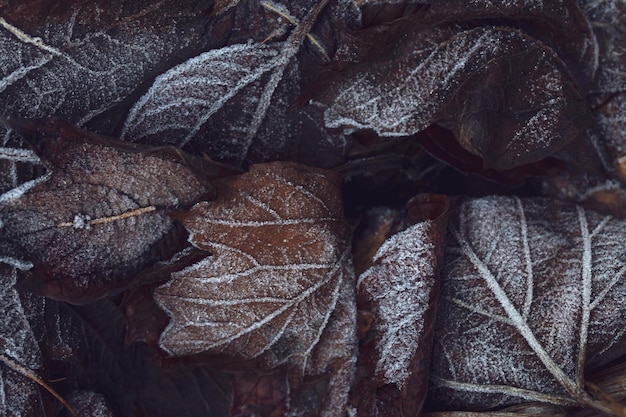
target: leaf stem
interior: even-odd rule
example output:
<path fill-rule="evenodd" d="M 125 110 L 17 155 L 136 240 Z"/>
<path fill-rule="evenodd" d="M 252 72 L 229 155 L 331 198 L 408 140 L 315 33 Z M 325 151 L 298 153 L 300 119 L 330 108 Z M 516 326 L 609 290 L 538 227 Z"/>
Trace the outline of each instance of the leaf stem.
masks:
<path fill-rule="evenodd" d="M 84 222 L 84 224 L 90 226 L 99 224 L 103 224 L 136 216 L 147 213 L 152 212 L 156 210 L 156 206 L 149 206 L 125 212 L 121 214 L 107 217 L 99 218 L 91 220 Z M 86 226 L 79 225 L 78 221 L 76 220 L 85 218 L 78 214 L 73 222 L 65 222 L 57 224 L 57 228 L 66 227 L 82 228 Z"/>

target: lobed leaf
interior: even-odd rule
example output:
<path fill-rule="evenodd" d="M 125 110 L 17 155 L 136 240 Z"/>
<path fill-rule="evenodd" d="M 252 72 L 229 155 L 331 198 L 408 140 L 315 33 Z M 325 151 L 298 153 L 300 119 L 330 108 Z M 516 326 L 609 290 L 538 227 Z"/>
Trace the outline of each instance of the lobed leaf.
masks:
<path fill-rule="evenodd" d="M 254 165 L 249 172 L 222 184 L 219 196 L 214 202 L 198 203 L 182 220 L 190 232 L 193 245 L 212 254 L 204 260 L 172 275 L 173 279 L 155 291 L 155 298 L 173 319 L 161 336 L 160 344 L 163 349 L 173 355 L 188 355 L 208 351 L 215 353 L 222 352 L 247 359 L 258 357 L 269 367 L 286 364 L 297 381 L 303 375 L 325 374 L 332 365 L 327 401 L 322 403 L 330 416 L 345 405 L 352 370 L 355 338 L 353 272 L 348 250 L 337 178 L 329 173 L 295 164 L 277 163 Z"/>

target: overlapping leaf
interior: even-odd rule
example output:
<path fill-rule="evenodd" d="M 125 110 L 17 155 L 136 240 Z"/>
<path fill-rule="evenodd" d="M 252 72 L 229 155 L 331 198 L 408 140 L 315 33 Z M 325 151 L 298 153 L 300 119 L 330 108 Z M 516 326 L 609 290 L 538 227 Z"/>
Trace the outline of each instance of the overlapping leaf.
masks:
<path fill-rule="evenodd" d="M 439 119 L 450 119 L 458 140 L 468 150 L 482 157 L 487 168 L 506 169 L 539 160 L 551 155 L 570 142 L 581 138 L 590 122 L 590 113 L 562 62 L 554 52 L 518 31 L 502 28 L 480 27 L 459 32 L 448 28 L 437 28 L 419 31 L 407 36 L 393 52 L 377 62 L 351 70 L 350 75 L 334 82 L 320 99 L 327 107 L 324 113 L 325 125 L 333 128 L 344 127 L 375 130 L 380 136 L 401 136 L 414 134 Z"/>
<path fill-rule="evenodd" d="M 184 243 L 184 234 L 163 211 L 191 205 L 201 197 L 209 197 L 210 188 L 205 173 L 190 167 L 193 159 L 172 148 L 151 148 L 121 143 L 76 129 L 64 122 L 50 119 L 39 124 L 21 121 L 12 121 L 12 126 L 20 129 L 51 169 L 50 175 L 23 194 L 18 192 L 8 193 L 0 205 L 0 216 L 2 220 L 1 239 L 9 255 L 16 259 L 28 260 L 34 264 L 31 284 L 35 290 L 52 298 L 81 302 L 100 297 L 122 286 L 138 273 L 179 250 Z"/>
<path fill-rule="evenodd" d="M 355 396 L 359 396 L 358 407 L 359 415 L 374 416 L 384 413 L 391 415 L 418 416 L 427 392 L 429 360 L 431 354 L 439 281 L 439 269 L 442 258 L 446 223 L 447 201 L 446 197 L 421 195 L 408 202 L 408 220 L 412 225 L 388 238 L 380 247 L 373 258 L 374 265 L 360 275 L 358 283 L 359 296 L 363 298 L 360 308 L 366 308 L 374 313 L 374 342 L 361 344 L 359 368 L 370 371 L 354 389 Z"/>
<path fill-rule="evenodd" d="M 42 367 L 43 361 L 36 339 L 27 320 L 18 294 L 14 287 L 17 277 L 15 269 L 8 266 L 0 264 L 0 355 L 26 369 L 33 371 Z M 44 415 L 38 388 L 31 380 L 14 370 L 0 359 L 0 415 L 22 416 L 27 417 Z"/>
<path fill-rule="evenodd" d="M 184 224 L 191 233 L 191 243 L 211 253 L 210 257 L 173 275 L 173 280 L 156 290 L 155 297 L 173 319 L 161 336 L 161 347 L 173 355 L 187 355 L 206 351 L 221 352 L 245 358 L 259 357 L 270 367 L 285 363 L 295 375 L 315 375 L 327 372 L 327 366 L 332 366 L 330 386 L 324 406 L 335 414 L 345 403 L 352 368 L 354 344 L 354 300 L 353 277 L 337 179 L 329 173 L 290 163 L 273 163 L 253 166 L 250 171 L 225 184 L 214 202 L 197 204 L 184 218 Z"/>
<path fill-rule="evenodd" d="M 340 133 L 329 133 L 324 130 L 318 116 L 314 111 L 306 112 L 290 108 L 299 96 L 303 79 L 313 72 L 334 45 L 333 38 L 321 43 L 308 33 L 321 9 L 316 6 L 307 14 L 303 4 L 298 4 L 295 11 L 303 21 L 294 29 L 287 39 L 281 42 L 236 44 L 202 53 L 158 77 L 150 89 L 131 109 L 122 132 L 124 138 L 145 143 L 170 144 L 206 151 L 214 158 L 240 164 L 245 160 L 255 162 L 282 159 L 291 159 L 318 165 L 331 165 L 341 160 L 347 149 L 347 139 Z M 265 18 L 267 22 L 260 28 L 268 39 L 289 30 L 299 22 L 285 5 L 264 1 L 267 10 L 256 20 Z M 308 35 L 316 44 L 317 63 L 308 56 L 296 58 L 302 43 Z M 268 19 L 267 14 L 290 17 L 275 24 L 275 19 Z M 340 2 L 334 9 L 350 9 L 351 2 Z"/>
<path fill-rule="evenodd" d="M 620 259 L 626 222 L 559 202 L 544 199 L 524 200 L 505 196 L 466 201 L 451 218 L 443 272 L 432 369 L 433 397 L 452 406 L 484 408 L 525 401 L 539 401 L 592 407 L 606 411 L 606 407 L 593 399 L 585 390 L 585 372 L 625 353 L 626 323 L 626 264 Z"/>

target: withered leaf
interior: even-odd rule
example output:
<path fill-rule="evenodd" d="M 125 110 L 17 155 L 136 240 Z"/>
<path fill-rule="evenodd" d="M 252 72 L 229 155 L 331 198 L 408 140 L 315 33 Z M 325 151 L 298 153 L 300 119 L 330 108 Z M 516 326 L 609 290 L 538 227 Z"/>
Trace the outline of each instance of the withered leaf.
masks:
<path fill-rule="evenodd" d="M 330 372 L 331 377 L 322 415 L 335 415 L 345 404 L 348 386 L 352 372 L 355 343 L 355 311 L 353 273 L 342 210 L 338 177 L 328 172 L 292 163 L 277 162 L 252 166 L 251 171 L 221 185 L 216 201 L 198 204 L 182 219 L 194 245 L 211 253 L 205 260 L 172 275 L 173 279 L 156 290 L 155 298 L 173 319 L 161 336 L 161 348 L 174 355 L 187 355 L 208 351 L 216 353 L 222 352 L 244 358 L 259 358 L 268 368 L 285 364 L 296 381 L 303 375 L 318 375 Z"/>
<path fill-rule="evenodd" d="M 329 128 L 370 129 L 385 137 L 411 135 L 442 119 L 449 121 L 460 143 L 468 150 L 482 157 L 486 168 L 507 169 L 542 159 L 553 154 L 575 139 L 584 139 L 585 129 L 591 124 L 591 114 L 564 64 L 554 51 L 520 31 L 501 27 L 480 27 L 465 31 L 449 25 L 418 30 L 406 35 L 389 51 L 373 62 L 355 67 L 333 81 L 325 92 L 316 99 L 325 105 L 324 122 Z"/>
<path fill-rule="evenodd" d="M 389 237 L 379 248 L 373 258 L 374 264 L 360 276 L 358 282 L 359 308 L 365 308 L 374 314 L 373 342 L 362 344 L 360 348 L 359 368 L 367 369 L 367 373 L 354 389 L 355 395 L 359 397 L 358 408 L 359 415 L 368 416 L 386 415 L 415 416 L 419 414 L 427 392 L 429 360 L 432 351 L 433 333 L 439 284 L 439 268 L 442 260 L 448 202 L 445 196 L 421 195 L 407 203 L 409 227 Z"/>
<path fill-rule="evenodd" d="M 585 373 L 625 353 L 626 327 L 626 265 L 621 257 L 626 222 L 561 202 L 544 199 L 522 199 L 511 197 L 490 197 L 464 202 L 451 216 L 442 276 L 432 369 L 432 399 L 457 407 L 486 408 L 526 401 L 540 401 L 558 404 L 585 406 L 605 411 L 607 406 L 594 400 L 585 390 Z"/>
<path fill-rule="evenodd" d="M 208 179 L 212 174 L 201 170 L 206 164 L 173 148 L 156 148 L 123 143 L 77 129 L 65 122 L 55 119 L 33 122 L 11 119 L 10 125 L 21 132 L 50 169 L 50 173 L 24 193 L 19 190 L 6 194 L 0 204 L 1 242 L 9 247 L 12 255 L 30 261 L 34 265 L 28 285 L 39 293 L 53 298 L 79 303 L 98 298 L 125 285 L 140 272 L 169 257 L 184 245 L 185 233 L 164 211 L 168 209 L 190 206 L 202 197 L 210 198 L 211 190 Z"/>
<path fill-rule="evenodd" d="M 288 159 L 328 166 L 341 161 L 347 149 L 347 140 L 341 132 L 329 133 L 322 128 L 321 117 L 313 109 L 308 112 L 290 108 L 300 94 L 304 75 L 324 61 L 318 56 L 315 62 L 308 57 L 296 57 L 314 22 L 323 1 L 306 14 L 303 4 L 297 4 L 296 12 L 302 23 L 283 5 L 272 2 L 262 2 L 276 16 L 291 16 L 292 21 L 281 19 L 267 19 L 268 10 L 257 18 L 267 21 L 262 26 L 268 41 L 274 38 L 276 30 L 280 34 L 292 31 L 285 41 L 279 41 L 235 44 L 205 52 L 169 70 L 157 78 L 149 90 L 130 110 L 121 134 L 127 140 L 153 144 L 168 144 L 209 153 L 214 159 L 236 163 Z M 317 44 L 326 55 L 325 45 Z"/>

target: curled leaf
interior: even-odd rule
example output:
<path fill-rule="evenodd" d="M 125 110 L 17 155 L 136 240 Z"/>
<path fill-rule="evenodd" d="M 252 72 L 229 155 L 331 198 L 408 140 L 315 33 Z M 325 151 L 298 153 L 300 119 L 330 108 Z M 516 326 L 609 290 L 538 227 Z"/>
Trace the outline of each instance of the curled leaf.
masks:
<path fill-rule="evenodd" d="M 500 27 L 482 27 L 466 30 L 453 29 L 449 27 L 437 27 L 413 32 L 404 38 L 393 50 L 370 64 L 362 64 L 331 83 L 326 92 L 318 98 L 325 106 L 324 121 L 329 128 L 371 129 L 386 137 L 411 135 L 442 119 L 450 121 L 459 142 L 469 151 L 483 158 L 485 167 L 502 170 L 537 161 L 553 154 L 583 135 L 591 122 L 589 110 L 561 59 L 550 49 L 519 31 Z"/>
<path fill-rule="evenodd" d="M 421 195 L 407 203 L 409 227 L 389 237 L 380 247 L 373 258 L 374 264 L 358 278 L 359 297 L 363 299 L 359 306 L 372 311 L 374 315 L 373 342 L 362 344 L 360 352 L 360 367 L 371 372 L 355 387 L 355 392 L 359 397 L 359 415 L 374 416 L 383 412 L 406 416 L 418 416 L 427 393 L 429 360 L 431 354 L 439 281 L 438 275 L 443 252 L 447 210 L 447 199 L 442 196 Z"/>

